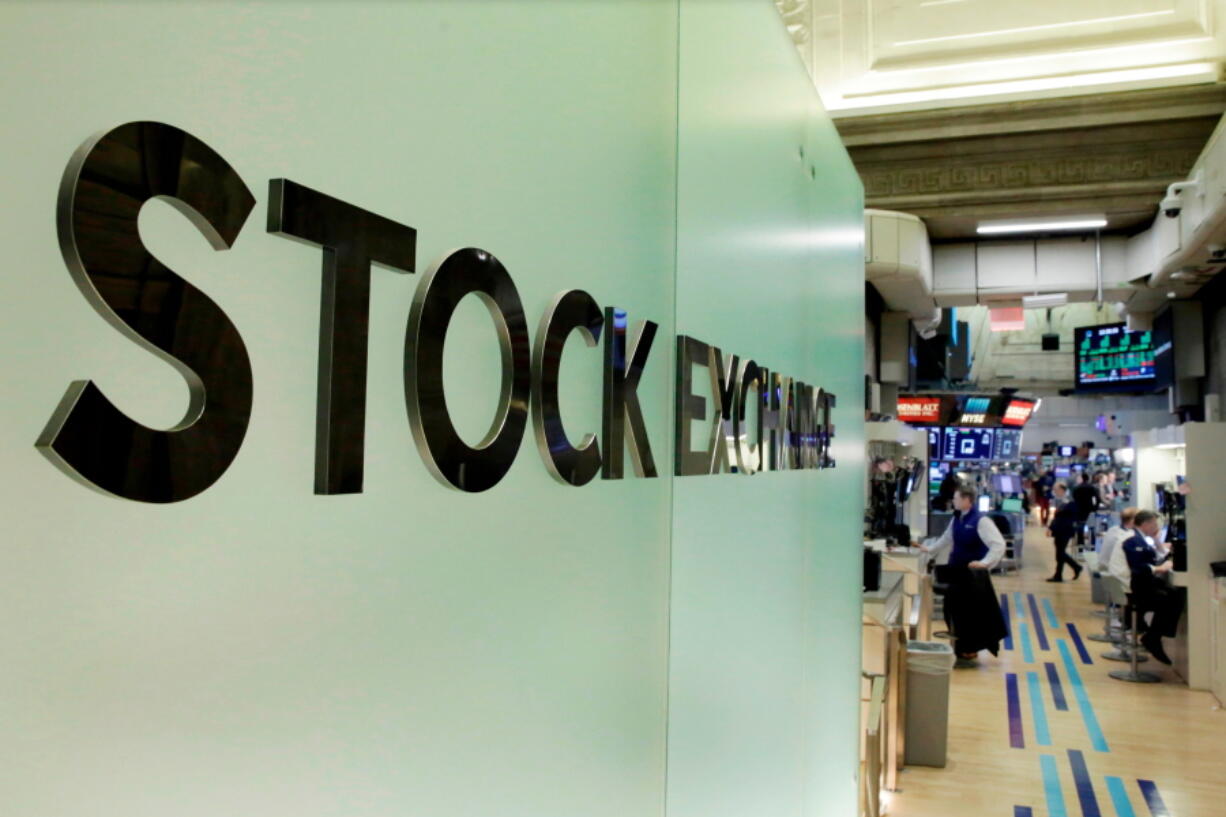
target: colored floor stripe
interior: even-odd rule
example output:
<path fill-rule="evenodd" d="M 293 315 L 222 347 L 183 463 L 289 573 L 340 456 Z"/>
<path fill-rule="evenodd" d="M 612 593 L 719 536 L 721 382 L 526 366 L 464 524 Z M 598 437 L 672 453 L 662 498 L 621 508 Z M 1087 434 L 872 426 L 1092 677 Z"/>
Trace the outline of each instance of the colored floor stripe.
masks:
<path fill-rule="evenodd" d="M 1021 592 L 1014 592 L 1014 598 L 1017 618 L 1022 621 L 1025 617 L 1025 608 L 1021 598 Z"/>
<path fill-rule="evenodd" d="M 1054 611 L 1052 603 L 1050 599 L 1045 596 L 1042 600 L 1043 607 L 1047 616 L 1049 626 L 1053 629 L 1058 629 L 1059 625 L 1058 620 Z"/>
<path fill-rule="evenodd" d="M 1028 628 L 1027 622 L 1023 621 L 1017 622 L 1018 633 L 1018 637 L 1021 643 L 1024 661 L 1027 663 L 1035 663 L 1035 659 Z"/>
<path fill-rule="evenodd" d="M 1102 817 L 1093 785 L 1083 753 L 1078 750 L 1069 750 L 1068 754 L 1075 784 L 1082 811 L 1084 817 Z"/>
<path fill-rule="evenodd" d="M 1118 777 L 1107 777 L 1106 781 L 1108 789 L 1116 811 L 1117 817 L 1137 817 L 1128 797 L 1124 783 L 1122 779 Z"/>
<path fill-rule="evenodd" d="M 1082 662 L 1088 665 L 1094 663 L 1077 629 L 1073 623 L 1069 621 L 1067 628 L 1072 638 L 1081 658 Z"/>
<path fill-rule="evenodd" d="M 1036 743 L 1041 746 L 1052 746 L 1039 677 L 1036 672 L 1027 672 L 1028 691 L 1031 703 L 1035 731 Z"/>
<path fill-rule="evenodd" d="M 1020 749 L 1025 748 L 1017 674 L 1007 672 L 1006 679 L 1010 743 L 1010 747 Z"/>
<path fill-rule="evenodd" d="M 1154 782 L 1146 780 L 1138 780 L 1138 784 L 1150 810 L 1153 817 L 1173 817 L 1173 815 L 1165 805 Z"/>
<path fill-rule="evenodd" d="M 1014 817 L 1033 817 L 1033 811 L 1031 807 L 1023 806 L 1014 806 Z"/>
<path fill-rule="evenodd" d="M 1062 683 L 1056 665 L 1050 662 L 1045 664 L 1046 671 L 1052 692 L 1054 706 L 1057 711 L 1068 711 L 1069 707 L 1064 693 Z"/>
<path fill-rule="evenodd" d="M 1083 717 L 1093 748 L 1101 753 L 1110 751 L 1096 716 L 1066 640 L 1060 638 L 1057 642 L 1073 693 Z"/>
<path fill-rule="evenodd" d="M 1050 755 L 1041 755 L 1040 760 L 1049 817 L 1068 817 L 1060 784 L 1055 756 Z"/>
<path fill-rule="evenodd" d="M 1001 610 L 1005 625 L 1007 635 L 1004 640 L 1004 649 L 1009 650 L 1013 650 L 1013 641 L 1010 608 L 1007 594 L 1001 594 Z"/>
<path fill-rule="evenodd" d="M 1038 602 L 1033 594 L 1028 594 L 1029 605 L 1032 615 L 1031 619 L 1039 646 L 1042 651 L 1049 651 L 1050 647 L 1045 630 L 1042 617 L 1039 612 Z"/>

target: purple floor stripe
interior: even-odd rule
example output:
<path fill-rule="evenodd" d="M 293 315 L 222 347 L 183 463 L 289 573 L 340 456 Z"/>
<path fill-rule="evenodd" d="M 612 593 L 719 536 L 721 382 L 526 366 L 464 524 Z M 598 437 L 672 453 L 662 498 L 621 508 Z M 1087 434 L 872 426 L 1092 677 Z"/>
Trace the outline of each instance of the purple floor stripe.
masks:
<path fill-rule="evenodd" d="M 1031 619 L 1034 624 L 1036 634 L 1040 650 L 1045 651 L 1050 651 L 1050 645 L 1044 627 L 1043 618 L 1040 614 L 1038 604 L 1033 594 L 1028 594 L 1029 607 L 1032 614 Z"/>
<path fill-rule="evenodd" d="M 1057 711 L 1069 711 L 1069 707 L 1064 693 L 1063 686 L 1055 663 L 1046 663 L 1045 666 L 1048 679 L 1051 687 L 1054 705 Z"/>
<path fill-rule="evenodd" d="M 1068 753 L 1076 789 L 1084 817 L 1102 817 L 1092 782 L 1083 753 L 1078 750 L 1069 750 Z"/>
<path fill-rule="evenodd" d="M 1001 610 L 1004 620 L 1007 635 L 1004 640 L 1004 649 L 1009 650 L 1013 650 L 1013 641 L 1010 611 L 1010 607 L 1007 594 L 1001 594 Z"/>
<path fill-rule="evenodd" d="M 1031 807 L 1025 806 L 1014 806 L 1014 817 L 1033 817 L 1033 811 Z"/>
<path fill-rule="evenodd" d="M 1172 813 L 1165 805 L 1159 793 L 1156 785 L 1153 781 L 1143 780 L 1138 780 L 1138 784 L 1153 817 L 1173 817 Z"/>
<path fill-rule="evenodd" d="M 1017 674 L 1007 672 L 1006 677 L 1009 723 L 1010 747 L 1020 749 L 1025 748 Z"/>
<path fill-rule="evenodd" d="M 1083 663 L 1088 665 L 1094 663 L 1076 627 L 1072 622 L 1067 622 L 1067 628 Z"/>

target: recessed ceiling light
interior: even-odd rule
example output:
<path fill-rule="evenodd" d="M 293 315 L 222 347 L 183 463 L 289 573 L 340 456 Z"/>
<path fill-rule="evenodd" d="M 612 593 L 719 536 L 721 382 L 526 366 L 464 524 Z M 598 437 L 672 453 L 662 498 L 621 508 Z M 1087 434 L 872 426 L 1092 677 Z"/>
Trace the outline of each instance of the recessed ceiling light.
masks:
<path fill-rule="evenodd" d="M 1069 231 L 1098 229 L 1107 226 L 1107 220 L 1099 215 L 1095 217 L 1085 217 L 1050 219 L 1008 220 L 980 222 L 977 228 L 978 235 L 991 235 L 1021 233 L 1033 233 L 1055 231 Z"/>

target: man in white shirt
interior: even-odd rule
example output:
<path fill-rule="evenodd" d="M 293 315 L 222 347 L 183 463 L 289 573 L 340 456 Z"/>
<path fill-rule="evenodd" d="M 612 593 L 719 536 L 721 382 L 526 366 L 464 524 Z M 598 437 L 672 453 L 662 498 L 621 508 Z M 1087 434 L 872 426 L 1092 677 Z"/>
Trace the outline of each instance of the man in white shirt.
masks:
<path fill-rule="evenodd" d="M 1126 558 L 1121 562 L 1113 562 L 1118 545 L 1134 534 L 1134 519 L 1138 509 L 1129 507 L 1123 510 L 1120 515 L 1120 524 L 1107 531 L 1103 537 L 1098 556 L 1099 572 L 1115 576 L 1124 582 L 1126 588 L 1129 584 L 1130 576 Z"/>

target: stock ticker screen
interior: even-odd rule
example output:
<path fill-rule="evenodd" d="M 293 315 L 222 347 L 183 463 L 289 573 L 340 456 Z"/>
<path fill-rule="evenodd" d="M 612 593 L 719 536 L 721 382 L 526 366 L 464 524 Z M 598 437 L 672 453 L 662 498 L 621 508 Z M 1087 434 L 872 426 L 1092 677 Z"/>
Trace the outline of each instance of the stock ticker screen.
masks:
<path fill-rule="evenodd" d="M 996 430 L 988 428 L 947 427 L 943 429 L 940 460 L 993 460 Z"/>
<path fill-rule="evenodd" d="M 1149 331 L 1128 331 L 1123 323 L 1077 328 L 1075 332 L 1076 372 L 1076 388 L 1080 390 L 1147 390 L 1156 384 L 1156 354 L 1153 333 Z"/>
<path fill-rule="evenodd" d="M 1012 461 L 1020 459 L 1022 431 L 1018 429 L 996 429 L 992 459 L 1000 461 Z"/>

